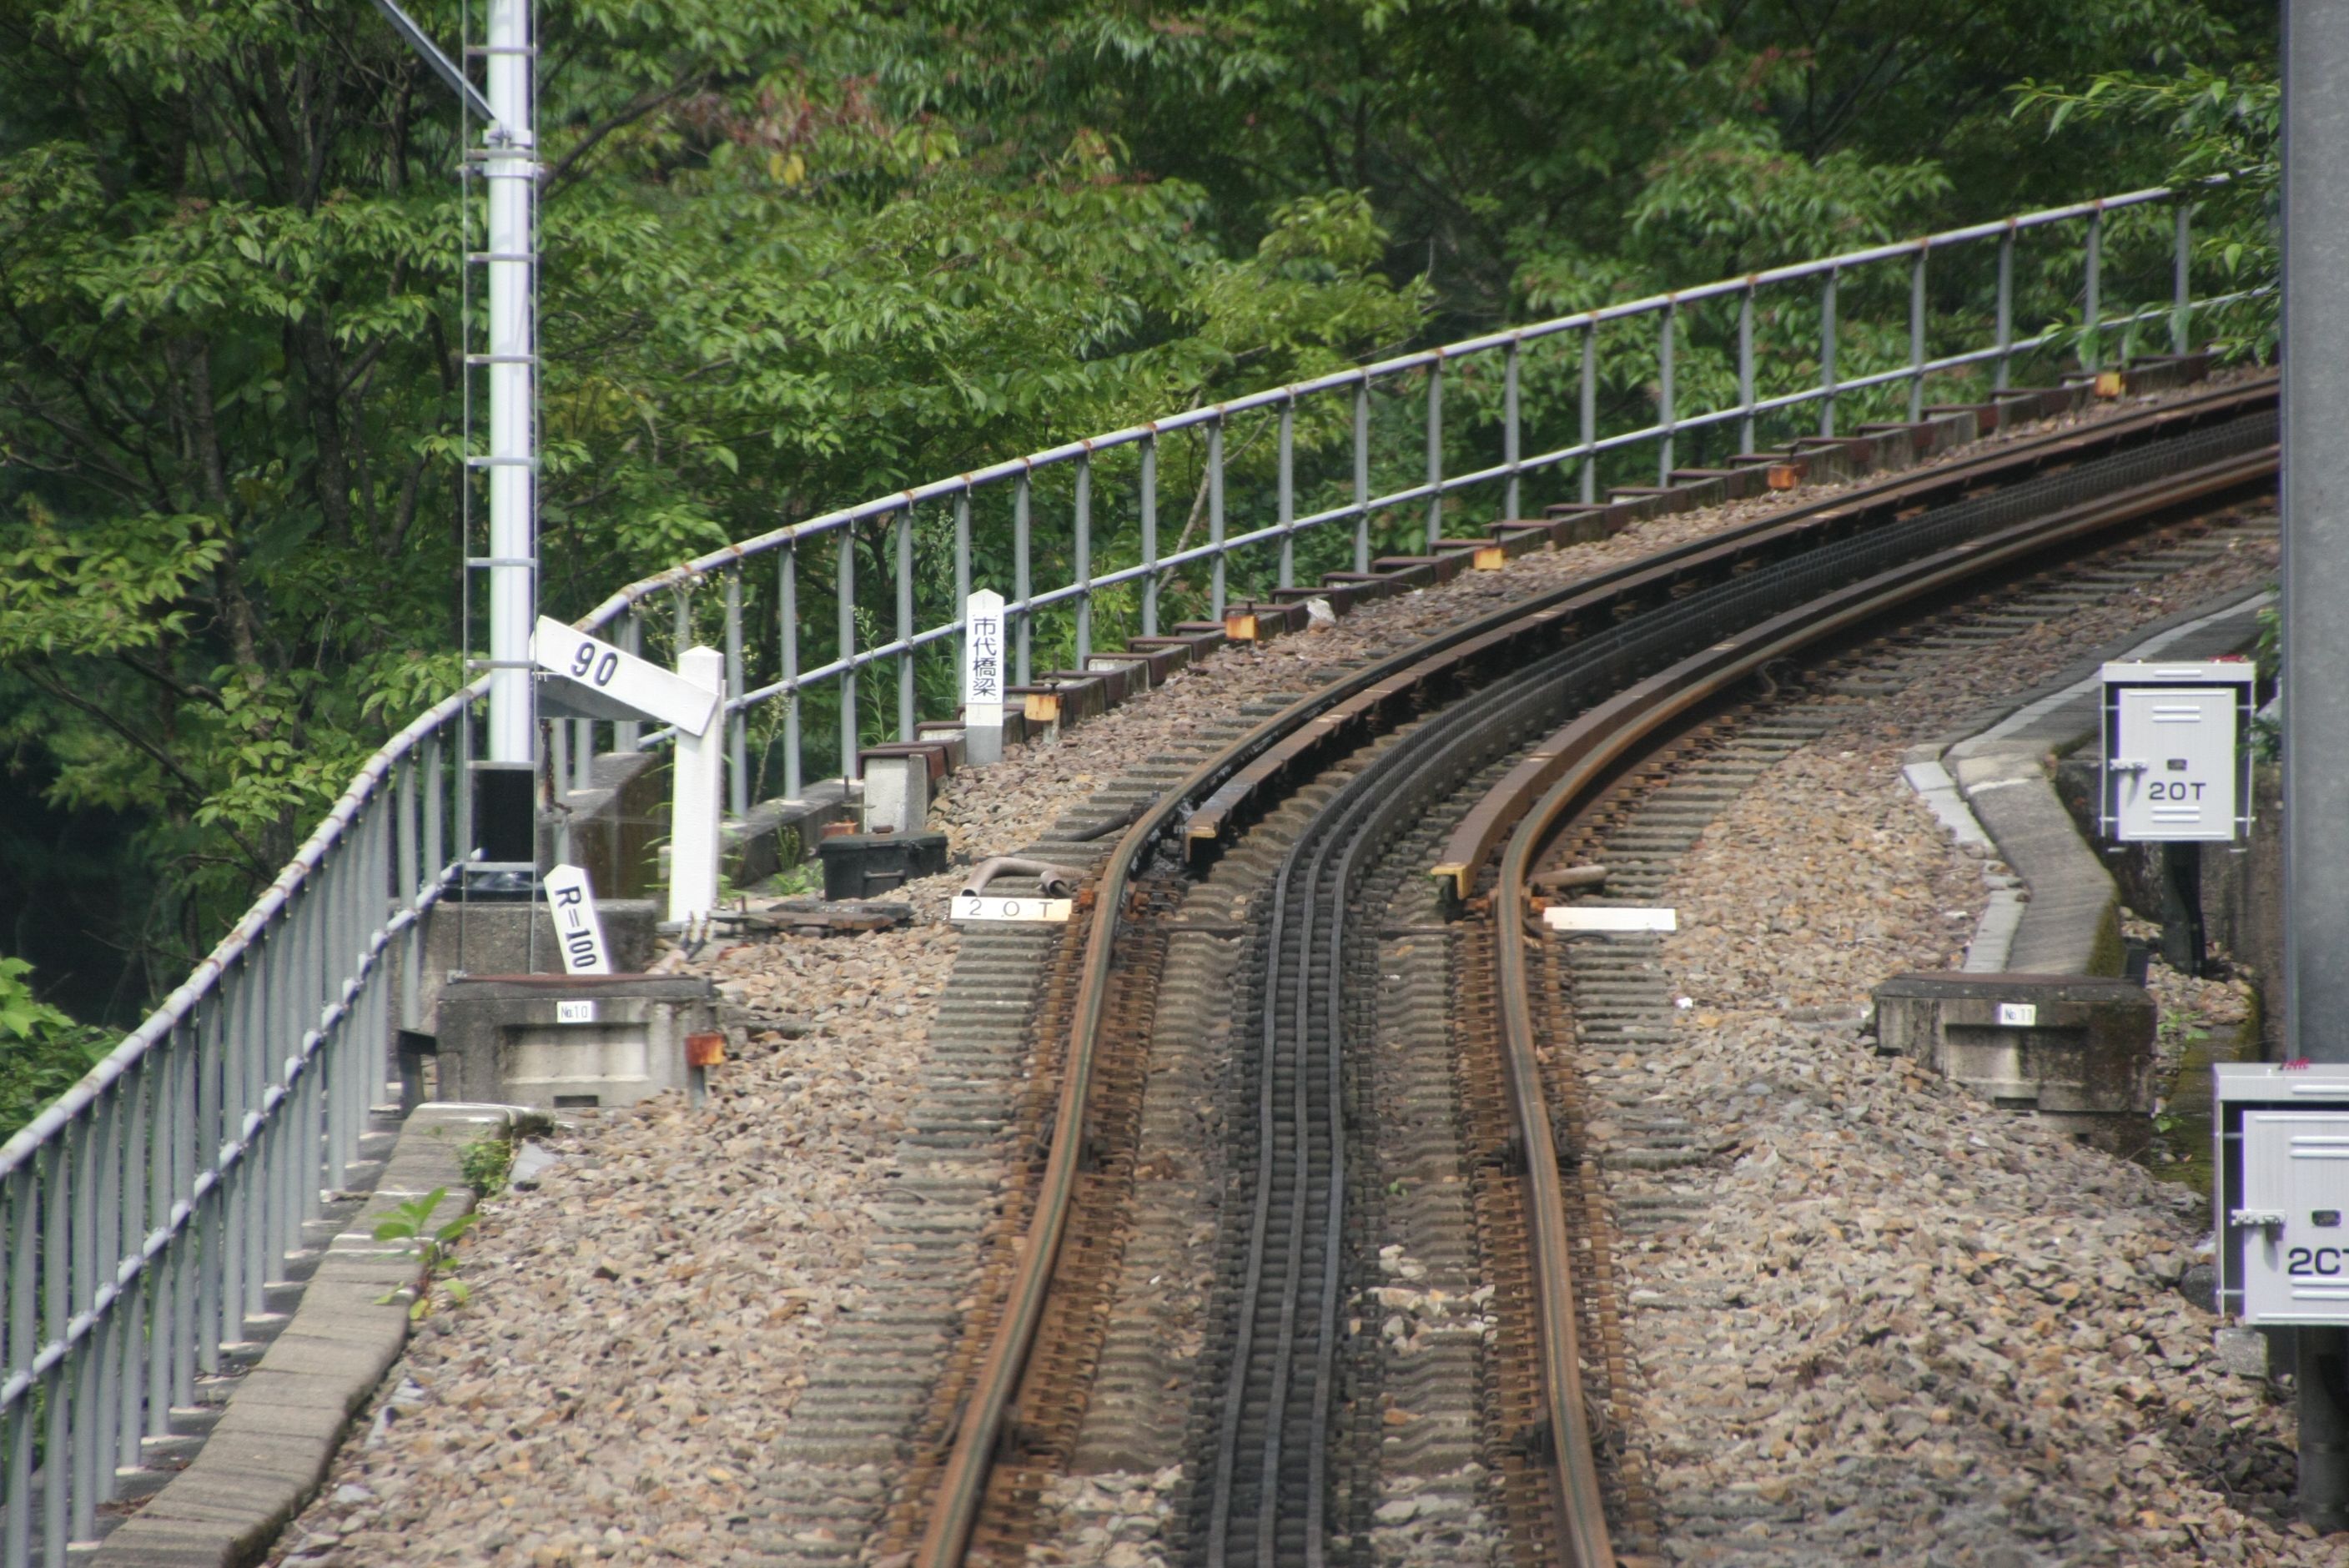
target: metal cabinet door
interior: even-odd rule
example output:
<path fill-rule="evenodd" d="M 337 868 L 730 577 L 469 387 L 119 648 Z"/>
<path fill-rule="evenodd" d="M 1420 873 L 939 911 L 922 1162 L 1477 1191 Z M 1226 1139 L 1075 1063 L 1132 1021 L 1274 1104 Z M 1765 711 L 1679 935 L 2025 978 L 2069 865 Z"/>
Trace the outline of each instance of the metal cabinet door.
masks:
<path fill-rule="evenodd" d="M 2253 1111 L 2243 1118 L 2243 1209 L 2278 1220 L 2246 1234 L 2244 1249 L 2244 1317 L 2250 1323 L 2349 1323 L 2349 1114 L 2312 1111 Z"/>
<path fill-rule="evenodd" d="M 2122 838 L 2139 841 L 2227 841 L 2233 837 L 2237 813 L 2236 690 L 2219 686 L 2131 687 L 2119 692 L 2116 748 L 2115 811 Z"/>

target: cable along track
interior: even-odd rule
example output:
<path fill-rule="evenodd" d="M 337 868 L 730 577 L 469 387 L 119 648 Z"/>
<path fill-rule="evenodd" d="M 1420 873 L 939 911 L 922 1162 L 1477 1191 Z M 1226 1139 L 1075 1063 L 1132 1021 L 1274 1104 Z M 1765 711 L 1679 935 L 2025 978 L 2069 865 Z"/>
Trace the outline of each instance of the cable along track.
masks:
<path fill-rule="evenodd" d="M 2267 477 L 2274 467 L 2275 386 L 2262 381 L 1920 472 L 1697 540 L 1474 621 L 1364 669 L 1272 717 L 1145 809 L 1110 854 L 1091 911 L 1050 1140 L 1030 1222 L 983 1355 L 951 1398 L 950 1448 L 927 1460 L 939 1478 L 914 1563 L 959 1564 L 979 1539 L 994 1553 L 1024 1538 L 1019 1521 L 981 1517 L 989 1508 L 1032 1506 L 1034 1486 L 989 1491 L 998 1461 L 1019 1465 L 1022 1432 L 1066 1429 L 1069 1413 L 1030 1407 L 1030 1365 L 1063 1264 L 1107 1243 L 1072 1232 L 1105 1041 L 1151 1011 L 1112 985 L 1121 944 L 1142 938 L 1167 901 L 1144 895 L 1144 883 L 1211 859 L 1286 794 L 1343 758 L 1350 769 L 1275 877 L 1254 1018 L 1239 1034 L 1253 1053 L 1247 1194 L 1235 1208 L 1247 1235 L 1211 1459 L 1193 1464 L 1190 1545 L 1195 1561 L 1232 1565 L 1356 1561 L 1355 1536 L 1331 1524 L 1332 1430 L 1342 1398 L 1338 1305 L 1365 1282 L 1346 1273 L 1346 965 L 1350 901 L 1384 844 L 1469 779 L 1561 720 L 1460 818 L 1437 866 L 1444 902 L 1456 909 L 1487 876 L 1501 1089 L 1515 1130 L 1504 1157 L 1523 1196 L 1529 1309 L 1538 1390 L 1504 1390 L 1529 1418 L 1503 1441 L 1547 1495 L 1553 1536 L 1519 1547 L 1526 1558 L 1590 1566 L 1615 1563 L 1584 1394 L 1569 1204 L 1528 1003 L 1526 921 L 1526 877 L 1545 838 L 1638 753 L 1778 657 L 1854 631 L 1876 617 Z"/>

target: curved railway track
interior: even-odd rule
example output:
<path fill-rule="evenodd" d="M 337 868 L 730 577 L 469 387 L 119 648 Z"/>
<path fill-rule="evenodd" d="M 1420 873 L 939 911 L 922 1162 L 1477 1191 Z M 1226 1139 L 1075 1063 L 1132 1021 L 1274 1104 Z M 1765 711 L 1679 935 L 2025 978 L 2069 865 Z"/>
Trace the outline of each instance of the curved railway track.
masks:
<path fill-rule="evenodd" d="M 1190 1561 L 1232 1566 L 1355 1561 L 1371 1515 L 1353 1468 L 1377 1368 L 1354 1349 L 1348 1304 L 1379 1274 L 1359 1219 L 1365 1094 L 1359 1081 L 1365 980 L 1377 978 L 1377 923 L 1361 918 L 1365 889 L 1392 854 L 1442 840 L 1435 887 L 1455 926 L 1463 1148 L 1480 1171 L 1477 1225 L 1498 1319 L 1485 1417 L 1516 1556 L 1591 1568 L 1620 1561 L 1607 1516 L 1641 1513 L 1637 1486 L 1604 1467 L 1584 1369 L 1610 1377 L 1612 1305 L 1577 1258 L 1604 1260 L 1608 1243 L 1578 1148 L 1571 1072 L 1541 1047 L 1557 1030 L 1531 967 L 1529 873 L 1560 829 L 1773 665 L 2267 480 L 2274 471 L 2274 387 L 2258 383 L 1921 471 L 1744 525 L 1541 595 L 1372 664 L 1260 723 L 1142 810 L 1092 885 L 1088 928 L 1065 945 L 1065 1049 L 1025 1225 L 981 1354 L 966 1357 L 943 1447 L 917 1463 L 918 1563 L 1011 1559 L 1024 1545 L 1043 1476 L 1068 1458 L 1100 1339 L 1123 1232 L 1141 1078 L 1168 919 L 1186 881 L 1301 789 L 1316 801 L 1264 882 L 1231 1072 L 1223 1255 L 1182 1532 Z"/>

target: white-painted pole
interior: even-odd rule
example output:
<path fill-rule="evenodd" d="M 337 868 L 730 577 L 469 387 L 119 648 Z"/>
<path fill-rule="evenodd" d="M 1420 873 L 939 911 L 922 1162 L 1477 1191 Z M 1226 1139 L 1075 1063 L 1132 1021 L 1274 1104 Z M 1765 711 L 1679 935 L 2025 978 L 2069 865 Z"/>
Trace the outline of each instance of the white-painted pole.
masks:
<path fill-rule="evenodd" d="M 496 119 L 486 133 L 485 177 L 488 182 L 489 308 L 490 639 L 491 676 L 488 760 L 527 764 L 534 759 L 535 731 L 529 642 L 535 617 L 535 453 L 533 413 L 536 348 L 533 315 L 535 159 L 530 0 L 489 0 L 487 44 L 488 99 Z"/>
<path fill-rule="evenodd" d="M 999 593 L 984 590 L 970 593 L 966 600 L 963 674 L 963 713 L 967 762 L 974 766 L 1001 761 L 1004 752 L 1004 599 Z"/>
<path fill-rule="evenodd" d="M 668 920 L 686 923 L 707 915 L 717 907 L 725 705 L 714 703 L 709 718 L 698 735 L 678 731 L 673 765 L 673 794 L 670 833 Z M 677 673 L 688 681 L 715 693 L 724 690 L 725 658 L 719 651 L 697 645 L 679 656 Z"/>

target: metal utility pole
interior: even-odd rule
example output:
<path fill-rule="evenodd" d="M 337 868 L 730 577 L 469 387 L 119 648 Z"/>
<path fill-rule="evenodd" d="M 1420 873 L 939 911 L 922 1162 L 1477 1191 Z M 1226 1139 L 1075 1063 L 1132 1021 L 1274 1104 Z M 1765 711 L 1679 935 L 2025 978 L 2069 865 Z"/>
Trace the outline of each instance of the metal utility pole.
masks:
<path fill-rule="evenodd" d="M 530 0 L 490 0 L 485 53 L 489 107 L 494 119 L 487 129 L 483 170 L 488 189 L 488 249 L 481 258 L 489 282 L 489 347 L 486 356 L 490 408 L 489 469 L 491 557 L 488 562 L 491 679 L 487 758 L 492 763 L 530 764 L 535 743 L 530 639 L 535 618 L 535 454 L 534 211 L 537 170 L 533 127 L 534 49 L 530 28 Z"/>
<path fill-rule="evenodd" d="M 488 248 L 463 259 L 488 271 L 489 340 L 485 353 L 465 347 L 466 370 L 487 369 L 490 413 L 488 451 L 468 453 L 465 463 L 490 475 L 490 553 L 467 559 L 464 569 L 487 573 L 490 629 L 487 757 L 471 764 L 470 831 L 492 877 L 528 883 L 536 855 L 533 798 L 536 734 L 531 637 L 536 617 L 535 244 L 534 44 L 531 0 L 489 0 L 487 45 L 465 52 L 484 57 L 489 90 L 486 98 L 394 0 L 374 0 L 390 25 L 486 129 L 479 162 L 488 185 Z"/>
<path fill-rule="evenodd" d="M 2349 451 L 2339 428 L 2349 401 L 2349 8 L 2333 0 L 2287 0 L 2284 9 L 2283 76 L 2282 378 L 2284 1021 L 2287 1057 L 2318 1062 L 2349 1062 L 2349 620 L 2339 610 L 2349 599 Z M 2302 1519 L 2320 1531 L 2349 1530 L 2349 1329 L 2298 1328 L 2299 1502 Z"/>

